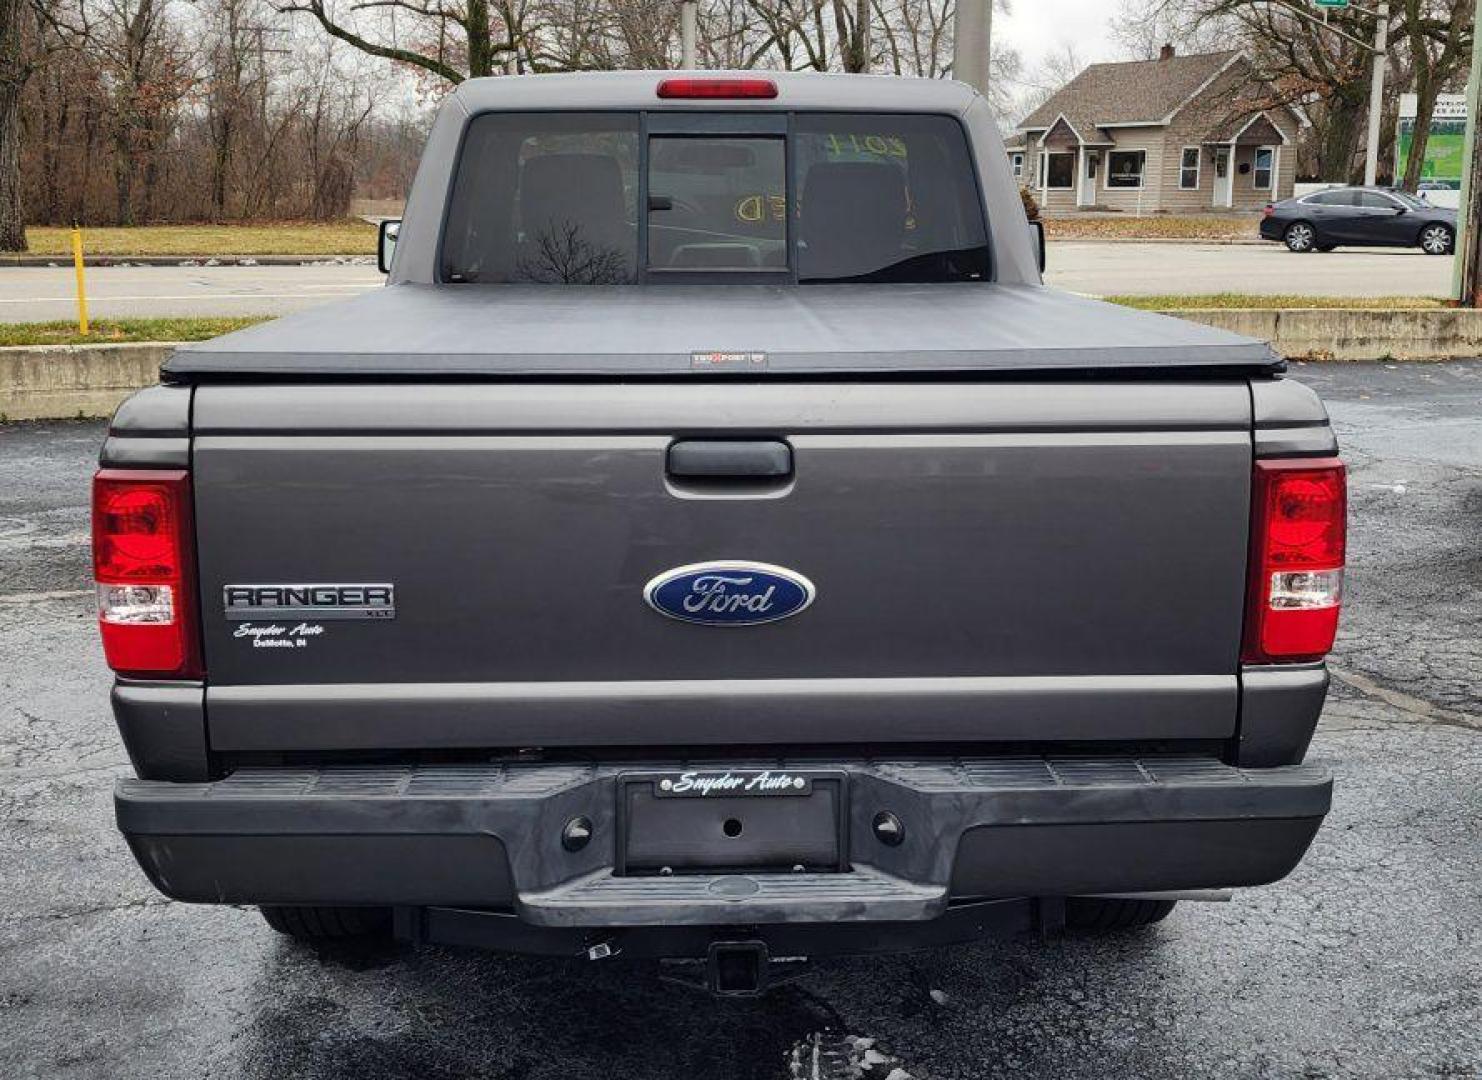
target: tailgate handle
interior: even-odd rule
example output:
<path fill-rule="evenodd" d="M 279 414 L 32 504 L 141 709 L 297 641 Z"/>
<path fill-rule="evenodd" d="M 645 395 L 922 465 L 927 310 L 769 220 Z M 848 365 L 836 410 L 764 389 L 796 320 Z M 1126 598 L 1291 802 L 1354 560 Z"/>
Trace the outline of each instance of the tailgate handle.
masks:
<path fill-rule="evenodd" d="M 683 479 L 722 480 L 730 479 L 767 480 L 785 479 L 793 474 L 793 458 L 791 445 L 781 440 L 679 440 L 670 445 L 667 456 L 667 470 L 670 476 Z"/>

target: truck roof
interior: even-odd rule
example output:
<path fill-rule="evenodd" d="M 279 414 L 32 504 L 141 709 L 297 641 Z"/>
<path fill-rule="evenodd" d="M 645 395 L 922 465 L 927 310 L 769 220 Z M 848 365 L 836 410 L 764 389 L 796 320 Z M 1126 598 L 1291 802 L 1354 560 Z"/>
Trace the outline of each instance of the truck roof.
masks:
<path fill-rule="evenodd" d="M 472 113 L 501 110 L 634 109 L 785 111 L 800 109 L 832 109 L 959 114 L 979 95 L 965 83 L 942 79 L 807 72 L 707 71 L 700 72 L 631 71 L 549 74 L 469 79 L 459 84 L 452 97 Z M 764 79 L 778 86 L 778 97 L 770 99 L 658 99 L 658 83 L 675 77 Z"/>
<path fill-rule="evenodd" d="M 1042 286 L 977 283 L 915 285 L 852 284 L 793 286 L 680 285 L 616 288 L 504 285 L 397 285 L 178 349 L 163 367 L 170 375 L 552 376 L 685 376 L 715 372 L 752 375 L 1110 372 L 1236 369 L 1251 373 L 1276 373 L 1284 365 L 1268 344 L 1214 328 L 1088 299 Z"/>

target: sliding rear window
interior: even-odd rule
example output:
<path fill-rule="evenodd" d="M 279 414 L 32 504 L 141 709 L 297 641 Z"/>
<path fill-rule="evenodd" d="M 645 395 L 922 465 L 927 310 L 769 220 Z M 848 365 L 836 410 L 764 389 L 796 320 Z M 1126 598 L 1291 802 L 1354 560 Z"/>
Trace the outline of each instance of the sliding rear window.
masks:
<path fill-rule="evenodd" d="M 698 113 L 656 113 L 650 134 L 638 113 L 490 113 L 473 119 L 462 150 L 444 235 L 441 272 L 444 281 L 616 286 L 655 281 L 921 282 L 985 280 L 991 275 L 986 228 L 964 131 L 953 118 L 918 114 L 752 114 Z"/>
<path fill-rule="evenodd" d="M 982 280 L 988 277 L 989 261 L 983 212 L 963 129 L 954 119 L 930 115 L 804 114 L 797 116 L 793 127 L 794 187 L 798 223 L 797 270 L 799 281 L 868 281 L 923 282 Z"/>

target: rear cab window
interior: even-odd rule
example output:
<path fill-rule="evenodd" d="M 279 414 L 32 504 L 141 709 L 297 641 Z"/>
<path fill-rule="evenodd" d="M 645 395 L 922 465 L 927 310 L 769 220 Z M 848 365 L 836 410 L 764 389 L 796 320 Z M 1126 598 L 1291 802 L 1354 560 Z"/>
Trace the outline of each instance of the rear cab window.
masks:
<path fill-rule="evenodd" d="M 984 281 L 991 278 L 991 260 L 981 199 L 965 133 L 956 118 L 926 114 L 590 112 L 483 114 L 471 120 L 460 155 L 440 251 L 441 278 L 446 282 L 612 286 L 689 280 L 788 283 Z"/>

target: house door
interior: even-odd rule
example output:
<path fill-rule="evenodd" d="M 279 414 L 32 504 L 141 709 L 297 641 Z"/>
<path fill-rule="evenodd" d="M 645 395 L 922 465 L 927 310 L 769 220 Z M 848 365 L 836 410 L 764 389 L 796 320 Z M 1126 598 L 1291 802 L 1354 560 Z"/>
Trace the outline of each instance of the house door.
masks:
<path fill-rule="evenodd" d="M 1233 178 L 1231 166 L 1231 149 L 1227 146 L 1215 147 L 1214 157 L 1213 206 L 1230 208 L 1233 204 Z"/>
<path fill-rule="evenodd" d="M 1099 157 L 1099 151 L 1083 151 L 1083 160 L 1077 200 L 1077 206 L 1094 206 L 1096 201 L 1096 191 Z"/>

